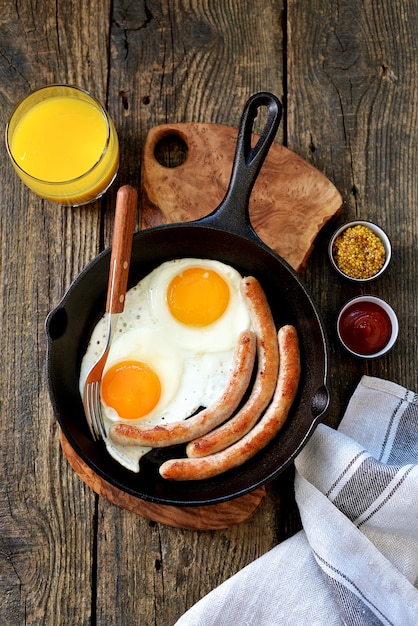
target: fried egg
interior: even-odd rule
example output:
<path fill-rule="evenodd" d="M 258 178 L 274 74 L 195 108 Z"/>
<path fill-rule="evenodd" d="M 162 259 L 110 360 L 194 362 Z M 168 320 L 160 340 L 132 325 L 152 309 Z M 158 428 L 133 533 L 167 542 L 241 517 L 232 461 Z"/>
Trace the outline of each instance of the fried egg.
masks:
<path fill-rule="evenodd" d="M 199 409 L 212 403 L 222 394 L 232 370 L 234 352 L 240 332 L 251 327 L 249 312 L 240 291 L 241 275 L 233 268 L 215 260 L 184 258 L 166 262 L 155 269 L 126 293 L 124 312 L 119 315 L 116 335 L 112 342 L 103 375 L 101 387 L 102 410 L 107 431 L 112 423 L 117 422 L 146 425 L 157 425 L 186 419 Z M 87 350 L 82 360 L 80 375 L 80 393 L 82 394 L 88 371 L 103 351 L 107 334 L 107 319 L 105 315 L 94 328 Z M 123 446 L 108 440 L 106 444 L 109 454 L 129 470 L 139 472 L 139 459 L 151 449 L 140 446 Z"/>

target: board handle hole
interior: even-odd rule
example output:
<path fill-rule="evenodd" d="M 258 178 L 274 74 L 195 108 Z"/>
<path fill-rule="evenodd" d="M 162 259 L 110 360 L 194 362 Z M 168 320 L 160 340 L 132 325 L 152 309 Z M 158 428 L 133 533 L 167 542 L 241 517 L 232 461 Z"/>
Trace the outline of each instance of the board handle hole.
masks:
<path fill-rule="evenodd" d="M 188 146 L 182 137 L 176 134 L 172 133 L 161 138 L 157 143 L 154 150 L 154 155 L 157 162 L 162 166 L 168 168 L 175 168 L 180 166 L 186 161 L 188 154 Z"/>

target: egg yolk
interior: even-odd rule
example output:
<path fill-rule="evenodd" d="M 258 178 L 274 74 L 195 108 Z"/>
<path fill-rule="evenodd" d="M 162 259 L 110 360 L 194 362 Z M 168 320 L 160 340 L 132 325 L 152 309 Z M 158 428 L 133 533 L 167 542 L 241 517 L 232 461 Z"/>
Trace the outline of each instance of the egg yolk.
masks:
<path fill-rule="evenodd" d="M 115 410 L 122 419 L 138 419 L 148 414 L 158 403 L 161 393 L 161 385 L 157 374 L 146 363 L 138 361 L 125 361 L 116 364 L 108 369 L 102 380 L 101 391 L 104 402 Z"/>
<path fill-rule="evenodd" d="M 203 267 L 192 267 L 183 271 L 172 279 L 167 291 L 167 305 L 172 315 L 180 322 L 188 326 L 206 326 L 214 322 L 222 316 L 228 306 L 230 294 L 228 284 L 216 271 Z"/>

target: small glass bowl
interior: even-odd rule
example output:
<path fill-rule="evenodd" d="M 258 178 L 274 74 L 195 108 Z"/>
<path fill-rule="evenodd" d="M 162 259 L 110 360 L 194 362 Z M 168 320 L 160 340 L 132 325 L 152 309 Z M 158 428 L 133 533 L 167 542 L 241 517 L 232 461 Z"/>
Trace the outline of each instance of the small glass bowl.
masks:
<path fill-rule="evenodd" d="M 394 345 L 397 339 L 399 331 L 399 326 L 397 317 L 391 306 L 386 302 L 380 298 L 370 295 L 362 295 L 354 298 L 348 301 L 342 308 L 338 316 L 337 323 L 337 333 L 340 341 L 346 350 L 355 356 L 367 359 L 379 357 L 388 352 Z M 372 350 L 370 337 L 373 332 L 375 338 L 378 331 L 379 322 L 390 320 L 388 326 L 389 332 L 387 340 L 381 345 Z M 364 350 L 361 349 L 359 345 L 363 340 Z M 364 316 L 356 315 L 356 311 L 362 312 Z M 363 323 L 363 329 L 358 330 L 361 323 Z"/>
<path fill-rule="evenodd" d="M 391 258 L 391 243 L 386 233 L 380 227 L 373 223 L 365 220 L 356 220 L 344 224 L 337 229 L 330 240 L 328 250 L 330 262 L 339 275 L 353 282 L 360 283 L 364 283 L 372 281 L 381 276 L 388 266 Z M 368 228 L 379 238 L 383 245 L 385 250 L 385 260 L 381 268 L 376 272 L 370 276 L 362 278 L 350 276 L 341 269 L 337 263 L 334 254 L 334 246 L 336 239 L 348 229 L 357 226 L 363 226 Z"/>

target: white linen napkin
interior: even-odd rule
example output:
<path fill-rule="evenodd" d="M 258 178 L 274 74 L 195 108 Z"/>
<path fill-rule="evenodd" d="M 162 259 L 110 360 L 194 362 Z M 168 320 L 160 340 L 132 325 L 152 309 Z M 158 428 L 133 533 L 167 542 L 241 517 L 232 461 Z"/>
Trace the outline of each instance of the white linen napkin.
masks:
<path fill-rule="evenodd" d="M 354 393 L 338 430 L 320 424 L 306 446 L 296 459 L 295 493 L 303 526 L 302 530 L 247 566 L 204 597 L 181 617 L 174 626 L 379 626 L 418 626 L 418 395 L 392 382 L 364 375 Z"/>

